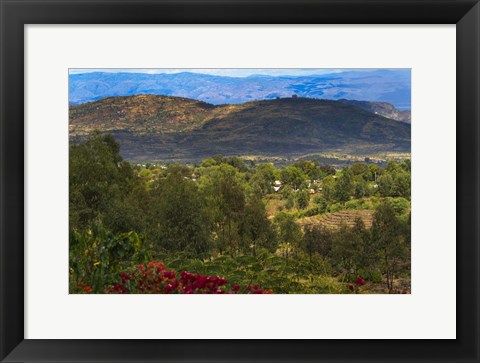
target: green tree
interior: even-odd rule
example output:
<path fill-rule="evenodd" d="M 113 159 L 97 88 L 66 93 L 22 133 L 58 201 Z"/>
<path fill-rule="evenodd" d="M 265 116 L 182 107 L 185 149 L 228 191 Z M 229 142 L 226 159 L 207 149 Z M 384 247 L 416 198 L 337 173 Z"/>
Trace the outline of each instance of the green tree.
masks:
<path fill-rule="evenodd" d="M 393 283 L 399 272 L 407 261 L 408 255 L 408 250 L 407 240 L 404 227 L 399 219 L 397 218 L 393 209 L 388 203 L 382 203 L 375 211 L 372 229 L 372 243 L 378 254 L 382 272 L 386 279 L 386 285 L 390 294 L 393 290 Z"/>
<path fill-rule="evenodd" d="M 362 177 L 359 176 L 355 177 L 354 188 L 354 195 L 356 199 L 362 198 L 368 195 L 369 195 L 369 190 L 367 182 L 362 178 Z"/>
<path fill-rule="evenodd" d="M 186 165 L 181 164 L 177 163 L 175 163 L 167 166 L 166 174 L 178 174 L 186 178 L 191 178 L 193 171 L 191 168 Z"/>
<path fill-rule="evenodd" d="M 409 159 L 407 159 L 403 161 L 400 165 L 400 166 L 403 170 L 407 172 L 411 172 L 411 160 Z"/>
<path fill-rule="evenodd" d="M 310 180 L 318 179 L 322 176 L 322 172 L 318 164 L 318 162 L 310 160 L 305 160 L 295 164 L 295 166 L 299 168 L 307 175 Z"/>
<path fill-rule="evenodd" d="M 234 167 L 235 168 L 240 172 L 246 172 L 248 169 L 243 160 L 237 157 L 233 156 L 231 157 L 227 157 L 223 162 Z"/>
<path fill-rule="evenodd" d="M 321 177 L 323 177 L 332 176 L 336 174 L 336 172 L 335 168 L 329 165 L 322 165 L 320 166 L 319 166 Z"/>
<path fill-rule="evenodd" d="M 276 179 L 276 171 L 274 165 L 271 163 L 264 164 L 259 164 L 255 172 L 250 179 L 249 183 L 253 189 L 257 189 L 261 191 L 262 195 L 264 196 L 273 192 L 273 184 Z"/>
<path fill-rule="evenodd" d="M 328 205 L 328 203 L 325 197 L 323 196 L 318 195 L 314 197 L 314 202 L 318 209 L 319 213 L 325 213 Z"/>
<path fill-rule="evenodd" d="M 400 167 L 394 160 L 389 160 L 386 165 L 385 168 L 389 173 L 392 173 L 398 171 Z"/>
<path fill-rule="evenodd" d="M 299 248 L 302 238 L 302 232 L 300 226 L 296 223 L 295 218 L 292 214 L 284 212 L 280 212 L 276 214 L 274 220 L 275 226 L 277 230 L 277 234 L 280 242 L 285 246 L 285 256 L 288 260 L 290 253 L 290 251 L 294 251 Z"/>
<path fill-rule="evenodd" d="M 378 262 L 378 256 L 376 252 L 374 247 L 371 242 L 371 235 L 370 231 L 365 226 L 365 224 L 361 218 L 357 217 L 352 228 L 353 234 L 360 238 L 361 242 L 360 254 L 358 255 L 359 268 L 365 272 L 372 273 L 376 269 Z"/>
<path fill-rule="evenodd" d="M 309 256 L 310 261 L 313 256 L 313 254 L 317 253 L 325 257 L 329 256 L 331 251 L 332 245 L 332 233 L 327 229 L 323 226 L 310 226 L 305 228 L 302 246 L 305 251 Z"/>
<path fill-rule="evenodd" d="M 351 166 L 350 168 L 354 176 L 362 176 L 369 173 L 369 168 L 367 164 L 363 163 L 356 163 L 352 165 Z"/>
<path fill-rule="evenodd" d="M 294 206 L 295 202 L 294 204 L 294 196 L 293 194 L 289 196 L 288 196 L 285 203 L 285 207 L 287 210 L 291 210 Z"/>
<path fill-rule="evenodd" d="M 240 237 L 238 229 L 245 206 L 245 200 L 244 185 L 238 172 L 234 167 L 226 164 L 222 164 L 217 167 L 213 167 L 209 173 L 202 176 L 199 182 L 206 199 L 210 215 L 213 222 L 216 238 L 216 245 L 220 253 L 228 251 L 233 255 L 239 249 L 240 241 Z"/>
<path fill-rule="evenodd" d="M 150 169 L 146 168 L 142 168 L 138 173 L 139 177 L 146 182 L 147 182 L 153 178 L 153 173 Z"/>
<path fill-rule="evenodd" d="M 304 189 L 302 190 L 297 191 L 295 198 L 298 209 L 304 209 L 308 206 L 310 198 L 310 194 L 308 190 Z"/>
<path fill-rule="evenodd" d="M 126 198 L 138 186 L 139 180 L 134 174 L 130 164 L 124 161 L 119 154 L 119 144 L 109 135 L 95 133 L 82 144 L 71 144 L 69 155 L 69 204 L 70 228 L 82 229 L 95 221 L 99 222 L 103 221 L 105 215 L 115 211 L 120 206 L 124 206 Z M 133 217 L 135 213 L 128 215 L 123 212 L 122 221 L 117 220 L 116 226 L 104 225 L 114 232 L 125 232 L 133 228 Z"/>
<path fill-rule="evenodd" d="M 325 177 L 322 182 L 322 187 L 323 195 L 328 202 L 332 202 L 334 200 L 335 188 L 335 184 L 336 182 L 334 177 L 330 175 L 330 176 Z"/>
<path fill-rule="evenodd" d="M 211 158 L 207 158 L 203 160 L 201 164 L 202 167 L 207 168 L 217 165 L 217 163 L 215 159 Z"/>
<path fill-rule="evenodd" d="M 285 199 L 285 207 L 287 210 L 291 210 L 294 206 L 295 202 L 295 195 L 292 189 L 288 186 L 287 186 L 283 188 L 282 193 L 282 198 Z"/>
<path fill-rule="evenodd" d="M 379 194 L 384 197 L 388 196 L 392 196 L 394 193 L 394 181 L 391 175 L 389 174 L 384 174 L 377 178 L 378 190 Z"/>
<path fill-rule="evenodd" d="M 364 251 L 364 242 L 361 235 L 357 233 L 354 229 L 350 228 L 345 224 L 342 224 L 338 230 L 333 234 L 332 243 L 332 257 L 336 266 L 340 268 L 346 273 L 356 275 L 362 266 Z"/>
<path fill-rule="evenodd" d="M 288 166 L 284 168 L 283 168 L 281 172 L 281 179 L 283 184 L 287 184 L 289 185 L 295 190 L 299 189 L 303 182 L 304 183 L 308 179 L 307 175 L 298 167 L 294 166 Z"/>
<path fill-rule="evenodd" d="M 369 167 L 369 180 L 372 181 L 376 182 L 379 174 L 379 169 L 377 165 L 375 164 L 370 164 Z"/>
<path fill-rule="evenodd" d="M 205 209 L 205 200 L 200 194 L 195 183 L 190 180 L 186 179 L 179 173 L 172 173 L 162 180 L 156 188 L 151 191 L 153 198 L 153 203 L 151 207 L 153 211 L 151 226 L 154 226 L 150 233 L 149 237 L 155 241 L 157 246 L 168 251 L 173 251 L 182 252 L 188 255 L 194 256 L 208 252 L 211 246 L 209 224 L 209 219 Z"/>
<path fill-rule="evenodd" d="M 265 248 L 271 252 L 274 252 L 276 248 L 276 238 L 271 224 L 267 216 L 264 203 L 261 199 L 254 195 L 247 200 L 247 201 L 239 230 L 242 236 L 244 249 L 246 251 L 251 251 L 254 256 L 256 256 L 258 247 L 262 247 Z"/>
<path fill-rule="evenodd" d="M 347 168 L 343 170 L 342 175 L 338 179 L 335 184 L 334 194 L 334 198 L 336 201 L 344 203 L 350 199 L 354 192 L 353 174 L 350 169 Z"/>
<path fill-rule="evenodd" d="M 395 175 L 393 182 L 392 190 L 392 194 L 396 196 L 399 196 L 410 199 L 411 195 L 411 177 L 410 173 L 404 172 L 400 172 Z"/>

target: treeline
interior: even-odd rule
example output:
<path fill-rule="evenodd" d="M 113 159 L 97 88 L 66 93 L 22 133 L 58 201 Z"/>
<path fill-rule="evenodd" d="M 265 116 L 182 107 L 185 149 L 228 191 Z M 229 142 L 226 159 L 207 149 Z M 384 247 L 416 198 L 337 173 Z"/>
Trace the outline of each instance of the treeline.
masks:
<path fill-rule="evenodd" d="M 323 292 L 319 281 L 326 276 L 347 284 L 359 276 L 374 282 L 385 281 L 389 292 L 394 291 L 394 280 L 400 276 L 410 277 L 410 217 L 409 210 L 410 188 L 410 162 L 388 162 L 385 168 L 359 163 L 339 171 L 312 161 L 304 161 L 278 169 L 270 163 L 256 165 L 235 157 L 214 156 L 193 167 L 179 164 L 134 166 L 120 158 L 119 146 L 110 135 L 94 134 L 84 143 L 70 145 L 70 260 L 72 281 L 100 286 L 113 279 L 116 273 L 127 266 L 159 257 L 192 261 L 191 269 L 202 269 L 201 264 L 214 265 L 226 260 L 231 266 L 245 257 L 253 259 L 246 265 L 257 266 L 245 274 L 245 279 L 262 279 L 262 287 L 277 288 L 277 292 Z M 372 229 L 366 228 L 361 219 L 356 220 L 354 226 L 340 225 L 334 231 L 318 225 L 302 228 L 298 222 L 300 217 L 319 215 L 345 208 L 360 209 L 367 205 L 375 209 Z M 283 203 L 273 216 L 267 215 L 266 204 L 270 198 L 277 198 Z M 273 258 L 278 263 L 269 267 L 265 256 Z"/>

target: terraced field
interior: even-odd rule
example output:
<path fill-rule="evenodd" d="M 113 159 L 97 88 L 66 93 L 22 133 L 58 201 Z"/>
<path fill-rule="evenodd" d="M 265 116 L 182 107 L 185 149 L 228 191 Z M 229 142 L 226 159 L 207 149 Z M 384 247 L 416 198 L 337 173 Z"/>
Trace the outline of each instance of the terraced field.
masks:
<path fill-rule="evenodd" d="M 319 225 L 324 226 L 329 229 L 338 229 L 343 223 L 350 227 L 354 226 L 356 218 L 360 218 L 364 223 L 367 228 L 371 228 L 373 221 L 374 210 L 343 210 L 338 212 L 326 214 L 322 216 L 316 216 L 304 218 L 298 221 L 302 226 L 313 225 Z"/>

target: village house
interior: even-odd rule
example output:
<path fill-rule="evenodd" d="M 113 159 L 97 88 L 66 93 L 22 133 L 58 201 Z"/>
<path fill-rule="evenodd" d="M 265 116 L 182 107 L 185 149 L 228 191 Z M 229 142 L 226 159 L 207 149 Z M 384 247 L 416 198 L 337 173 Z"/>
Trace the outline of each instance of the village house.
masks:
<path fill-rule="evenodd" d="M 275 180 L 273 186 L 273 188 L 275 192 L 279 192 L 280 188 L 281 190 L 282 185 L 281 181 L 277 180 Z"/>

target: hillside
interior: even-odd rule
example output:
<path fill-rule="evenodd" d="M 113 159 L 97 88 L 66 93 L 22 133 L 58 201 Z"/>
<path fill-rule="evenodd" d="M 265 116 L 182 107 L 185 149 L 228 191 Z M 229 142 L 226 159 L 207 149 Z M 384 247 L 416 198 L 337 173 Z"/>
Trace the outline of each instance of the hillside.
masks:
<path fill-rule="evenodd" d="M 319 152 L 341 152 L 359 154 L 388 151 L 410 151 L 410 125 L 388 119 L 344 102 L 303 98 L 286 98 L 229 105 L 215 105 L 184 98 L 148 95 L 127 97 L 113 97 L 70 108 L 70 135 L 81 137 L 97 129 L 113 134 L 121 144 L 122 155 L 129 160 L 197 160 L 214 154 L 239 155 L 299 156 L 303 154 Z"/>
<path fill-rule="evenodd" d="M 359 107 L 363 109 L 394 120 L 409 123 L 411 123 L 411 110 L 400 110 L 396 109 L 393 105 L 385 102 L 376 102 L 362 101 L 341 99 L 339 101 L 353 105 Z"/>
<path fill-rule="evenodd" d="M 84 104 L 78 107 L 70 107 L 70 132 L 74 134 L 87 134 L 95 129 L 104 131 L 129 130 L 135 133 L 156 132 L 177 132 L 190 130 L 202 124 L 214 106 L 203 102 L 185 98 L 144 95 L 127 97 L 110 97 L 94 102 Z"/>

